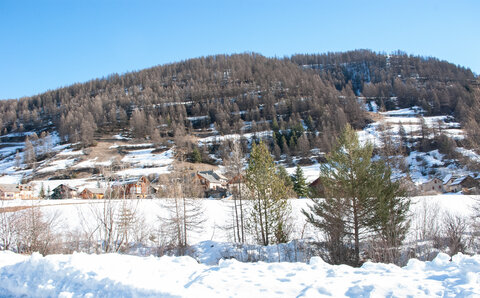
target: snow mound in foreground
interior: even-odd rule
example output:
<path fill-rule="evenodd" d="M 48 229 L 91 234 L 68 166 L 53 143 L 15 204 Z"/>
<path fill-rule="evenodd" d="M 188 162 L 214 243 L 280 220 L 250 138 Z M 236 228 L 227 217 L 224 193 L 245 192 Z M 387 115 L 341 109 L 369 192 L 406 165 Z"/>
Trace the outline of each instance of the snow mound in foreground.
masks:
<path fill-rule="evenodd" d="M 98 297 L 128 297 L 132 296 L 193 297 L 259 296 L 268 297 L 336 296 L 412 296 L 416 297 L 429 296 L 480 296 L 480 256 L 467 256 L 459 254 L 450 259 L 448 255 L 440 254 L 432 262 L 422 262 L 413 259 L 403 268 L 388 264 L 365 263 L 361 268 L 354 268 L 344 265 L 335 266 L 325 263 L 321 258 L 315 257 L 311 259 L 310 264 L 298 263 L 243 263 L 233 260 L 224 260 L 215 266 L 200 265 L 191 257 L 140 257 L 115 254 L 93 255 L 78 253 L 71 255 L 52 255 L 44 257 L 38 254 L 23 256 L 8 252 L 0 252 L 0 296 L 51 296 L 70 297 L 75 296 Z"/>

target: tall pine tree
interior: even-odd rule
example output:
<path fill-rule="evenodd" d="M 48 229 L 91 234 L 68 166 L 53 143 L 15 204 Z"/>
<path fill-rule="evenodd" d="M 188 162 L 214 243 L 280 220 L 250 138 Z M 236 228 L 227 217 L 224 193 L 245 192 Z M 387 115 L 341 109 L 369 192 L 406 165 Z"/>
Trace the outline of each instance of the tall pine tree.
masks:
<path fill-rule="evenodd" d="M 390 235 L 404 230 L 408 206 L 408 202 L 404 200 L 397 200 L 402 194 L 398 184 L 390 181 L 390 170 L 382 161 L 374 163 L 371 161 L 373 149 L 372 144 L 361 145 L 355 131 L 347 124 L 341 135 L 335 148 L 328 154 L 326 163 L 321 165 L 320 180 L 325 191 L 325 199 L 314 199 L 314 204 L 309 211 L 303 210 L 309 222 L 325 232 L 331 263 L 345 263 L 357 266 L 361 265 L 360 252 L 360 241 L 369 235 L 376 232 L 391 239 Z M 397 231 L 392 233 L 388 229 Z M 394 215 L 389 214 L 394 211 Z"/>

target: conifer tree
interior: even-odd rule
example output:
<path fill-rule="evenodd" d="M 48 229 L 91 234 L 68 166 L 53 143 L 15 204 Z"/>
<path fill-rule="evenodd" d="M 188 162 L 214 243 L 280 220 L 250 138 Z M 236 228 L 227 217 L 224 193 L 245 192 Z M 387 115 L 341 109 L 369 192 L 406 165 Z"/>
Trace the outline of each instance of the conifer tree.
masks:
<path fill-rule="evenodd" d="M 200 153 L 198 149 L 198 148 L 195 147 L 193 150 L 192 155 L 192 162 L 195 163 L 200 163 L 202 162 L 202 158 Z"/>
<path fill-rule="evenodd" d="M 277 173 L 273 159 L 264 143 L 261 142 L 257 145 L 253 143 L 246 173 L 246 184 L 250 192 L 252 206 L 248 222 L 248 227 L 257 241 L 261 244 L 266 246 L 272 243 L 283 243 L 288 241 L 289 228 L 288 225 L 289 221 L 288 218 L 291 208 L 287 200 L 288 189 L 283 181 Z"/>
<path fill-rule="evenodd" d="M 405 227 L 406 215 L 408 208 L 408 201 L 399 198 L 402 194 L 398 184 L 390 181 L 390 169 L 381 161 L 374 163 L 371 160 L 373 149 L 372 144 L 360 145 L 356 132 L 347 124 L 339 138 L 337 145 L 327 157 L 327 163 L 320 165 L 320 180 L 325 192 L 326 199 L 314 199 L 314 205 L 310 207 L 310 212 L 303 210 L 309 222 L 323 231 L 327 237 L 327 245 L 331 263 L 345 263 L 357 266 L 361 265 L 360 254 L 360 242 L 364 237 L 373 232 L 388 235 L 403 231 Z M 396 230 L 392 233 L 388 230 Z M 398 233 L 397 237 L 402 241 Z"/>
<path fill-rule="evenodd" d="M 308 186 L 306 182 L 302 168 L 298 165 L 297 165 L 295 173 L 292 177 L 293 184 L 293 188 L 296 193 L 298 197 L 307 197 L 308 195 Z"/>
<path fill-rule="evenodd" d="M 39 192 L 39 197 L 42 199 L 44 199 L 46 195 L 45 194 L 44 184 L 42 182 L 41 187 L 41 188 Z"/>

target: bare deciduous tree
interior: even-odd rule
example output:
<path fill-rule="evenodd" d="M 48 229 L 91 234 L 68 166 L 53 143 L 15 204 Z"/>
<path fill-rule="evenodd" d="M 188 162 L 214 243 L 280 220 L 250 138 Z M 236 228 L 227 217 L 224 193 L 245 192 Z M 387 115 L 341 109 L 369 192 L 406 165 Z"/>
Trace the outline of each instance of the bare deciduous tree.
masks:
<path fill-rule="evenodd" d="M 194 175 L 187 172 L 182 163 L 176 162 L 173 167 L 173 173 L 170 178 L 169 188 L 170 192 L 168 196 L 164 201 L 163 206 L 167 211 L 167 215 L 158 218 L 164 231 L 168 234 L 169 241 L 172 245 L 176 246 L 179 254 L 184 254 L 189 242 L 189 236 L 191 232 L 200 230 L 205 221 L 203 203 L 199 197 L 202 191 L 201 186 L 195 179 Z"/>
<path fill-rule="evenodd" d="M 17 252 L 28 253 L 38 252 L 44 255 L 51 253 L 55 251 L 55 246 L 60 239 L 54 232 L 58 222 L 58 214 L 56 213 L 46 216 L 42 211 L 40 206 L 33 206 L 22 211 L 19 211 L 19 218 L 15 221 L 16 225 L 16 248 Z"/>
<path fill-rule="evenodd" d="M 468 226 L 466 218 L 459 215 L 455 215 L 450 213 L 444 213 L 444 219 L 442 229 L 442 236 L 445 237 L 446 243 L 448 247 L 451 257 L 459 252 L 464 252 L 466 247 L 466 242 L 465 236 Z"/>
<path fill-rule="evenodd" d="M 231 190 L 233 198 L 233 217 L 234 241 L 245 243 L 245 225 L 244 206 L 243 197 L 246 191 L 246 187 L 242 187 L 245 185 L 244 176 L 244 172 L 243 153 L 240 145 L 238 142 L 234 142 L 231 148 L 231 152 L 229 158 L 225 161 L 225 165 L 227 169 L 227 174 L 232 178 L 234 183 L 231 185 L 236 185 L 239 187 L 233 187 Z"/>

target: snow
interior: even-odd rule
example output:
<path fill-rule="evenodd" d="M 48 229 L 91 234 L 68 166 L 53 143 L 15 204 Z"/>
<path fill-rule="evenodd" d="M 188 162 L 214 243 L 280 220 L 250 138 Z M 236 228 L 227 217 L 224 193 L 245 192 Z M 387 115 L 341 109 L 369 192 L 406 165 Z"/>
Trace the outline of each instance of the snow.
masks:
<path fill-rule="evenodd" d="M 56 171 L 65 169 L 73 165 L 75 161 L 74 159 L 64 159 L 60 160 L 56 160 L 50 163 L 50 165 L 46 167 L 42 168 L 38 170 L 39 173 L 54 172 Z"/>
<path fill-rule="evenodd" d="M 393 138 L 399 138 L 398 132 L 401 124 L 405 130 L 406 133 L 410 135 L 415 134 L 414 138 L 419 138 L 418 135 L 421 130 L 421 124 L 422 118 L 425 122 L 425 124 L 428 128 L 438 130 L 441 128 L 442 132 L 453 139 L 461 140 L 465 138 L 464 131 L 460 127 L 460 123 L 452 121 L 454 119 L 450 116 L 439 116 L 419 117 L 425 112 L 419 107 L 413 107 L 409 108 L 401 109 L 378 113 L 383 116 L 381 120 L 368 125 L 363 131 L 357 132 L 361 143 L 369 142 L 379 147 L 382 143 L 379 135 L 378 128 L 380 124 L 386 125 L 390 125 L 390 132 L 394 134 Z"/>
<path fill-rule="evenodd" d="M 472 150 L 467 149 L 463 148 L 459 147 L 461 148 L 456 148 L 457 152 L 458 152 L 476 162 L 480 162 L 480 156 Z"/>
<path fill-rule="evenodd" d="M 315 164 L 307 166 L 301 166 L 301 168 L 303 172 L 307 183 L 311 183 L 312 182 L 318 178 L 320 173 L 320 165 L 319 163 L 315 163 Z M 288 167 L 290 168 L 286 168 L 287 172 L 290 176 L 294 175 L 296 170 L 296 167 Z"/>
<path fill-rule="evenodd" d="M 10 143 L 11 146 L 0 148 L 0 157 L 15 154 L 17 150 L 19 151 L 23 150 L 24 145 L 22 144 L 24 143 Z M 7 145 L 4 143 L 0 143 L 2 145 Z"/>
<path fill-rule="evenodd" d="M 122 160 L 122 162 L 137 166 L 145 167 L 154 166 L 165 166 L 169 165 L 173 162 L 174 152 L 175 150 L 171 149 L 159 154 L 152 153 L 155 149 L 151 148 L 149 149 L 143 149 L 130 151 Z"/>
<path fill-rule="evenodd" d="M 202 116 L 197 116 L 187 117 L 188 120 L 193 122 L 196 121 L 208 119 L 209 117 L 208 115 L 204 115 Z"/>
<path fill-rule="evenodd" d="M 58 153 L 58 155 L 63 156 L 75 156 L 84 155 L 84 154 L 83 150 L 80 150 L 74 151 L 71 149 L 66 149 Z"/>
<path fill-rule="evenodd" d="M 326 264 L 320 257 L 312 257 L 308 263 L 291 263 L 281 258 L 280 252 L 292 248 L 294 241 L 277 246 L 263 246 L 249 245 L 241 247 L 231 242 L 230 232 L 224 229 L 231 219 L 232 200 L 209 200 L 203 201 L 205 220 L 200 230 L 191 233 L 189 237 L 194 250 L 190 257 L 158 257 L 148 256 L 151 250 L 146 250 L 143 257 L 114 254 L 92 255 L 81 253 L 70 255 L 52 255 L 44 257 L 38 254 L 27 256 L 6 252 L 0 252 L 0 296 L 75 296 L 97 297 L 152 296 L 213 297 L 238 296 L 290 297 L 331 296 L 337 297 L 350 296 L 360 297 L 409 296 L 480 296 L 480 256 L 455 255 L 450 262 L 449 255 L 439 254 L 431 263 L 411 259 L 404 268 L 389 264 L 365 263 L 360 269 L 342 265 L 337 266 Z M 72 200 L 1 201 L 1 207 L 39 205 L 46 216 L 55 215 L 59 223 L 55 229 L 72 231 L 82 228 L 89 233 L 86 223 L 94 221 L 92 210 L 104 207 L 103 200 Z M 466 217 L 472 216 L 472 207 L 480 196 L 448 195 L 412 197 L 412 214 L 419 214 L 427 203 L 439 206 L 441 215 L 445 211 Z M 164 199 L 128 200 L 149 226 L 159 225 L 158 217 L 165 216 Z M 312 202 L 307 199 L 291 199 L 292 215 L 295 225 L 293 238 L 315 238 L 317 231 L 305 226 L 305 218 L 300 212 Z M 231 257 L 243 260 L 265 260 L 255 263 L 241 263 Z M 294 260 L 308 261 L 309 256 L 295 256 Z M 77 184 L 90 182 L 78 178 Z M 43 183 L 56 183 L 64 181 L 43 181 Z"/>
<path fill-rule="evenodd" d="M 252 139 L 255 135 L 258 139 L 259 138 L 269 137 L 273 135 L 273 131 L 261 131 L 263 132 L 251 133 L 246 133 L 241 135 L 239 134 L 232 134 L 220 136 L 219 135 L 206 137 L 204 138 L 199 139 L 198 143 L 201 145 L 211 144 L 215 142 L 222 142 L 226 140 L 238 140 L 242 137 L 246 138 L 247 139 Z"/>
<path fill-rule="evenodd" d="M 412 117 L 416 117 L 417 115 L 422 114 L 425 112 L 422 108 L 417 106 L 414 106 L 410 108 L 399 109 L 385 112 L 381 112 L 380 114 L 397 117 L 400 116 Z"/>
<path fill-rule="evenodd" d="M 217 265 L 209 266 L 201 264 L 191 257 L 140 257 L 115 254 L 93 255 L 78 253 L 71 255 L 52 255 L 44 257 L 36 253 L 30 256 L 23 256 L 8 252 L 0 252 L 0 294 L 4 296 L 117 297 L 145 297 L 229 297 L 233 296 L 248 297 L 315 297 L 322 296 L 345 297 L 361 297 L 412 296 L 416 297 L 435 296 L 451 297 L 456 296 L 480 296 L 480 256 L 467 256 L 459 254 L 451 258 L 445 254 L 439 254 L 432 262 L 423 262 L 413 259 L 403 268 L 390 264 L 365 263 L 361 268 L 353 268 L 346 265 L 329 265 L 318 257 L 312 257 L 309 263 L 242 263 L 235 260 L 223 260 Z"/>
<path fill-rule="evenodd" d="M 164 166 L 162 167 L 158 167 L 138 168 L 129 169 L 118 171 L 117 170 L 116 174 L 123 177 L 123 176 L 128 177 L 136 177 L 153 174 L 158 175 L 171 173 L 170 172 L 169 166 Z"/>
<path fill-rule="evenodd" d="M 83 217 L 88 222 L 94 222 L 95 218 L 91 208 L 95 206 L 102 207 L 104 200 L 98 200 L 68 199 L 70 200 L 32 200 L 24 201 L 20 200 L 2 201 L 1 206 L 6 207 L 40 205 L 46 216 L 56 215 L 57 220 L 63 224 L 58 227 L 60 233 L 84 229 Z M 231 231 L 224 228 L 232 223 L 233 200 L 218 200 L 202 199 L 204 221 L 198 231 L 192 231 L 188 239 L 192 245 L 206 241 L 227 242 L 232 241 Z M 424 202 L 436 203 L 441 210 L 453 212 L 465 216 L 471 216 L 473 205 L 480 196 L 451 195 L 424 196 L 412 198 L 411 212 L 416 213 Z M 145 219 L 145 224 L 151 227 L 158 227 L 160 223 L 158 217 L 167 216 L 168 212 L 165 207 L 166 199 L 139 199 L 141 200 L 127 200 Z M 302 209 L 307 209 L 312 202 L 308 199 L 290 199 L 292 210 L 291 215 L 295 226 L 293 230 L 292 239 L 310 238 L 318 239 L 317 231 L 309 225 L 305 225 L 305 216 L 301 213 Z M 54 180 L 50 181 L 35 181 L 35 192 L 38 193 L 43 182 L 45 190 L 51 189 L 69 180 Z M 80 191 L 85 187 L 96 187 L 96 182 L 83 179 L 76 179 L 74 183 L 66 183 L 70 186 L 77 187 Z M 122 200 L 116 200 L 112 202 L 119 205 Z"/>
<path fill-rule="evenodd" d="M 82 168 L 94 168 L 98 166 L 109 166 L 113 163 L 112 162 L 111 160 L 108 161 L 98 162 L 96 157 L 93 159 L 91 159 L 83 161 L 75 165 L 73 168 L 81 169 Z"/>
<path fill-rule="evenodd" d="M 131 148 L 146 147 L 152 147 L 155 145 L 152 143 L 147 143 L 135 144 L 121 145 L 117 145 L 115 142 L 115 144 L 109 147 L 109 149 L 113 149 L 121 147 L 127 149 Z"/>
<path fill-rule="evenodd" d="M 420 196 L 411 198 L 411 212 L 415 214 L 419 212 L 419 209 L 421 209 L 423 204 L 437 205 L 442 211 L 446 211 L 450 213 L 462 216 L 469 217 L 473 215 L 473 206 L 477 203 L 480 198 L 479 196 L 471 196 L 451 194 L 444 194 L 446 195 L 428 196 Z"/>
<path fill-rule="evenodd" d="M 23 176 L 21 175 L 5 175 L 0 177 L 0 184 L 19 184 L 23 178 Z"/>
<path fill-rule="evenodd" d="M 113 135 L 113 138 L 117 140 L 130 140 L 130 138 L 122 136 L 121 134 L 115 134 L 117 135 Z"/>

